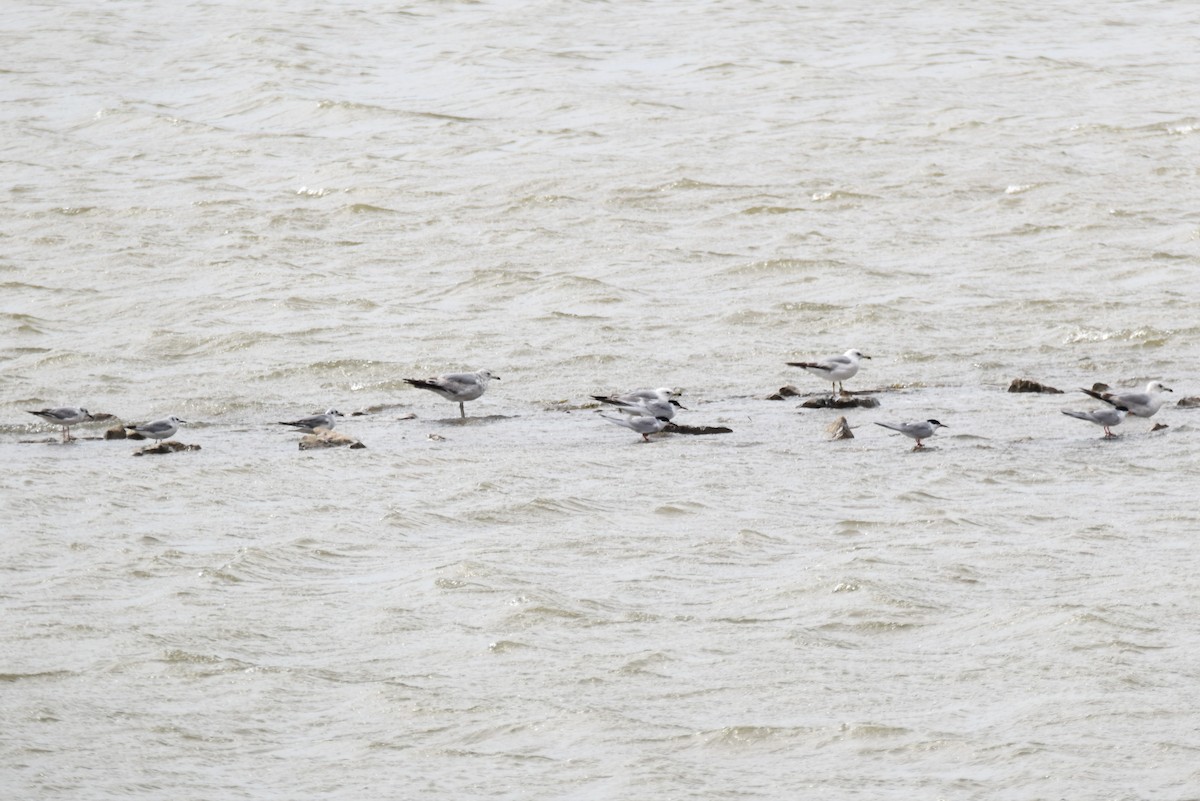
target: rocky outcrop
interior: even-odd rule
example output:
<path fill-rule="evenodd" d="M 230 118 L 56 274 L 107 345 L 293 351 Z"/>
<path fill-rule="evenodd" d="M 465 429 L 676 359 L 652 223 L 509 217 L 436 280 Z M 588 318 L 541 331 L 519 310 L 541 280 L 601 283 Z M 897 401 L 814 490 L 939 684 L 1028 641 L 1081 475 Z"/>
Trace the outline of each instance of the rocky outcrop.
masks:
<path fill-rule="evenodd" d="M 133 456 L 140 456 L 154 454 L 164 454 L 189 451 L 197 451 L 201 449 L 201 446 L 194 444 L 185 444 L 175 440 L 158 441 L 151 445 L 144 446 L 133 452 Z"/>
<path fill-rule="evenodd" d="M 880 406 L 880 402 L 877 398 L 870 396 L 861 396 L 857 397 L 843 394 L 841 395 L 827 395 L 810 398 L 800 405 L 804 408 L 831 408 L 836 409 L 859 408 L 875 408 Z"/>
<path fill-rule="evenodd" d="M 1013 380 L 1007 391 L 1011 393 L 1033 393 L 1056 394 L 1063 394 L 1062 390 L 1027 379 L 1022 379 L 1018 378 Z"/>
<path fill-rule="evenodd" d="M 364 449 L 366 446 L 358 440 L 339 431 L 322 429 L 318 429 L 316 433 L 306 435 L 299 441 L 299 450 L 322 449 L 340 447 L 347 447 L 351 449 Z"/>
<path fill-rule="evenodd" d="M 1180 399 L 1176 405 L 1182 408 L 1196 408 L 1200 407 L 1200 396 L 1188 396 Z"/>
<path fill-rule="evenodd" d="M 663 430 L 667 432 L 682 434 L 697 435 L 733 433 L 731 428 L 720 426 L 693 426 L 683 425 L 672 422 L 666 425 Z"/>
<path fill-rule="evenodd" d="M 854 436 L 845 416 L 839 416 L 836 420 L 827 427 L 827 431 L 829 432 L 832 440 L 838 440 L 853 439 Z"/>

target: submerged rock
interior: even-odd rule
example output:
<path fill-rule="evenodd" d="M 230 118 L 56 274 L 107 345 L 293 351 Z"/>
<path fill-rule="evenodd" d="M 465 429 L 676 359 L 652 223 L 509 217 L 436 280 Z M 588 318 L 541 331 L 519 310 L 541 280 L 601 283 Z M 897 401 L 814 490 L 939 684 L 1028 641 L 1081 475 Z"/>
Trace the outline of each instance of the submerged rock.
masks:
<path fill-rule="evenodd" d="M 834 422 L 827 427 L 827 431 L 831 434 L 831 439 L 836 440 L 853 439 L 854 436 L 845 416 L 839 416 Z"/>
<path fill-rule="evenodd" d="M 826 395 L 808 399 L 800 405 L 804 408 L 832 408 L 836 409 L 855 408 L 875 408 L 880 406 L 880 401 L 876 398 L 869 396 L 856 397 L 843 394 L 839 396 Z"/>
<path fill-rule="evenodd" d="M 1183 408 L 1193 408 L 1200 407 L 1200 396 L 1190 396 L 1182 398 L 1177 402 L 1177 406 Z"/>
<path fill-rule="evenodd" d="M 1007 391 L 1011 393 L 1033 393 L 1056 394 L 1063 394 L 1062 390 L 1027 379 L 1014 379 L 1010 385 Z"/>
<path fill-rule="evenodd" d="M 315 433 L 306 435 L 299 441 L 299 450 L 319 449 L 341 447 L 347 447 L 351 449 L 364 449 L 366 446 L 358 440 L 339 431 L 320 429 Z"/>
<path fill-rule="evenodd" d="M 732 429 L 721 426 L 690 426 L 677 424 L 672 422 L 667 424 L 663 430 L 667 432 L 682 434 L 697 435 L 717 434 L 732 433 Z"/>
<path fill-rule="evenodd" d="M 151 454 L 165 454 L 186 451 L 197 451 L 201 449 L 201 446 L 194 444 L 186 444 L 173 440 L 161 441 L 145 446 L 133 452 L 133 456 L 141 456 Z"/>
<path fill-rule="evenodd" d="M 776 392 L 766 398 L 768 400 L 782 400 L 789 397 L 794 397 L 803 394 L 792 385 L 787 385 L 782 387 Z"/>

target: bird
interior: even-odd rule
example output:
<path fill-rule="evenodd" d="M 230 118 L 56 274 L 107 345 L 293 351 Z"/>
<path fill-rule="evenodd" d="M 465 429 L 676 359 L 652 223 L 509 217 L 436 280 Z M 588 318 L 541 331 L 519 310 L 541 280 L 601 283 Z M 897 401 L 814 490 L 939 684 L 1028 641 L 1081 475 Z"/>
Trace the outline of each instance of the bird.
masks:
<path fill-rule="evenodd" d="M 672 392 L 666 389 L 657 390 L 641 390 L 621 395 L 609 396 L 591 395 L 594 400 L 615 406 L 624 413 L 637 416 L 664 417 L 668 420 L 672 420 L 676 413 L 676 409 L 687 410 L 680 403 L 670 396 Z"/>
<path fill-rule="evenodd" d="M 1112 408 L 1107 408 L 1091 411 L 1062 411 L 1064 415 L 1094 423 L 1103 427 L 1105 433 L 1104 438 L 1113 438 L 1117 436 L 1110 431 L 1111 427 L 1120 425 L 1130 411 L 1127 407 L 1119 405 Z"/>
<path fill-rule="evenodd" d="M 73 439 L 70 434 L 70 427 L 88 420 L 94 419 L 92 414 L 86 408 L 64 407 L 48 408 L 40 410 L 27 410 L 28 412 L 49 422 L 61 426 L 63 443 Z"/>
<path fill-rule="evenodd" d="M 669 401 L 678 394 L 675 390 L 665 387 L 651 389 L 641 389 L 618 395 L 592 396 L 594 399 L 606 402 L 620 402 L 633 403 L 651 400 Z"/>
<path fill-rule="evenodd" d="M 896 423 L 876 422 L 877 425 L 897 431 L 917 441 L 914 450 L 924 448 L 922 440 L 932 437 L 938 428 L 949 427 L 934 419 L 929 419 L 924 421 Z"/>
<path fill-rule="evenodd" d="M 345 416 L 334 408 L 328 408 L 325 413 L 303 418 L 293 421 L 278 421 L 278 424 L 295 427 L 295 429 L 311 434 L 318 428 L 330 430 L 335 428 L 336 417 Z"/>
<path fill-rule="evenodd" d="M 188 422 L 175 416 L 171 416 L 163 419 L 140 425 L 127 425 L 125 428 L 150 439 L 161 440 L 171 437 L 176 433 L 180 424 L 184 424 Z"/>
<path fill-rule="evenodd" d="M 464 402 L 477 399 L 483 395 L 490 380 L 500 380 L 499 376 L 494 375 L 488 370 L 482 369 L 475 372 L 444 374 L 435 378 L 423 379 L 404 379 L 405 382 L 415 387 L 432 391 L 446 399 L 459 404 L 461 418 L 466 418 Z"/>
<path fill-rule="evenodd" d="M 830 356 L 814 362 L 786 362 L 790 366 L 801 367 L 810 373 L 829 381 L 834 385 L 834 389 L 844 393 L 843 382 L 857 374 L 860 367 L 860 359 L 871 359 L 856 349 L 852 349 L 839 356 Z"/>
<path fill-rule="evenodd" d="M 1158 381 L 1152 381 L 1147 384 L 1145 392 L 1126 392 L 1122 393 L 1102 392 L 1081 388 L 1082 392 L 1092 397 L 1115 407 L 1123 406 L 1128 410 L 1128 414 L 1138 417 L 1149 418 L 1156 414 L 1167 399 L 1161 393 L 1174 391 Z"/>
<path fill-rule="evenodd" d="M 601 414 L 599 416 L 610 422 L 630 429 L 642 435 L 644 441 L 649 442 L 649 435 L 661 432 L 670 422 L 669 418 L 663 417 L 655 417 L 647 415 L 637 415 L 617 417 Z"/>

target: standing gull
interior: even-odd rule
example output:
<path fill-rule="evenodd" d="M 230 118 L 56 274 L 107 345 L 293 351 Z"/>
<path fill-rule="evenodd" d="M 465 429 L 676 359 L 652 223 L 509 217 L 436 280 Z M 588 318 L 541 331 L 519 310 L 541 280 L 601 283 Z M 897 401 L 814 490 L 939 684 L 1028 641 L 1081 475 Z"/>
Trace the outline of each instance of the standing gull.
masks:
<path fill-rule="evenodd" d="M 1149 418 L 1156 414 L 1167 399 L 1160 393 L 1174 391 L 1157 381 L 1152 381 L 1147 384 L 1145 392 L 1126 392 L 1122 393 L 1104 392 L 1098 392 L 1087 389 L 1081 389 L 1085 394 L 1102 401 L 1114 407 L 1125 407 L 1129 414 L 1136 417 Z"/>
<path fill-rule="evenodd" d="M 28 412 L 49 422 L 61 426 L 63 442 L 72 440 L 69 427 L 94 418 L 85 408 L 65 407 L 58 408 L 48 408 L 36 411 L 28 409 Z"/>
<path fill-rule="evenodd" d="M 619 417 L 613 417 L 608 415 L 600 414 L 599 416 L 610 422 L 630 429 L 642 435 L 644 441 L 649 442 L 649 435 L 661 432 L 670 422 L 668 418 L 662 417 L 654 417 L 647 415 L 638 415 Z"/>
<path fill-rule="evenodd" d="M 325 413 L 303 418 L 293 421 L 278 421 L 282 425 L 292 426 L 296 429 L 311 434 L 315 433 L 318 428 L 329 430 L 334 430 L 337 417 L 345 416 L 334 408 L 329 408 Z"/>
<path fill-rule="evenodd" d="M 917 441 L 914 450 L 924 448 L 922 440 L 932 437 L 938 428 L 948 427 L 936 420 L 930 419 L 924 421 L 896 423 L 876 422 L 876 424 L 889 429 L 897 431 Z"/>
<path fill-rule="evenodd" d="M 490 380 L 500 380 L 499 376 L 494 375 L 485 369 L 470 373 L 459 373 L 445 374 L 431 379 L 404 379 L 405 382 L 415 387 L 432 391 L 446 399 L 459 404 L 461 417 L 466 418 L 464 402 L 477 399 L 483 395 Z"/>
<path fill-rule="evenodd" d="M 1117 406 L 1113 408 L 1106 408 L 1088 412 L 1074 411 L 1062 411 L 1064 415 L 1094 423 L 1103 427 L 1104 431 L 1104 438 L 1116 438 L 1110 428 L 1121 424 L 1130 410 L 1123 406 Z"/>
<path fill-rule="evenodd" d="M 147 438 L 160 441 L 169 438 L 177 432 L 179 425 L 187 422 L 175 416 L 140 425 L 128 425 L 124 427 Z"/>
<path fill-rule="evenodd" d="M 852 349 L 840 356 L 832 356 L 813 362 L 787 362 L 789 366 L 801 367 L 810 373 L 831 382 L 835 391 L 844 392 L 843 382 L 857 374 L 860 367 L 860 360 L 872 358 L 863 354 L 858 349 Z"/>

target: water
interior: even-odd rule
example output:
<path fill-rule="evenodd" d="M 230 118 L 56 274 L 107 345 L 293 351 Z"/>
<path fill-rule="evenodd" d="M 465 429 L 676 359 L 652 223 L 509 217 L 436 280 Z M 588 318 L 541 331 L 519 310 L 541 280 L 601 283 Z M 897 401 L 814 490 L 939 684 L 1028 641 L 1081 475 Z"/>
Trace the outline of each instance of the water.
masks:
<path fill-rule="evenodd" d="M 1196 334 L 1199 11 L 1184 3 L 840 4 L 617 2 L 286 3 L 18 3 L 6 27 L 0 142 L 8 192 L 0 212 L 0 514 L 3 593 L 0 787 L 8 798 L 758 798 L 1195 799 L 1197 603 L 1195 418 L 1172 403 L 1154 421 L 1128 420 L 1115 442 L 1059 410 L 1093 407 L 1077 386 L 1165 384 L 1195 396 Z M 141 421 L 178 413 L 199 453 L 131 458 L 135 443 L 87 439 L 68 445 L 24 410 L 66 403 Z M 849 388 L 885 388 L 880 409 L 849 412 L 856 439 L 831 443 L 824 429 L 838 414 L 764 399 L 784 383 L 817 393 L 821 382 L 783 363 L 856 348 L 874 356 Z M 668 437 L 653 445 L 593 417 L 589 394 L 664 384 L 684 389 L 682 423 L 731 427 L 729 435 Z M 374 411 L 339 423 L 366 451 L 298 452 L 295 435 L 273 423 L 333 407 Z M 401 379 L 485 366 L 502 377 L 460 422 L 455 407 Z M 930 416 L 948 424 L 923 454 L 872 422 Z M 1047 382 L 1070 395 L 1011 395 L 1003 390 L 1017 376 Z"/>

